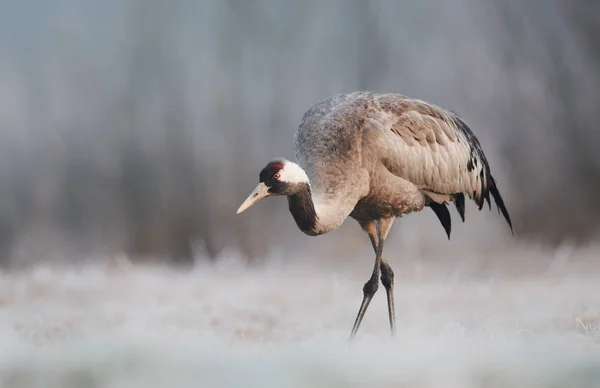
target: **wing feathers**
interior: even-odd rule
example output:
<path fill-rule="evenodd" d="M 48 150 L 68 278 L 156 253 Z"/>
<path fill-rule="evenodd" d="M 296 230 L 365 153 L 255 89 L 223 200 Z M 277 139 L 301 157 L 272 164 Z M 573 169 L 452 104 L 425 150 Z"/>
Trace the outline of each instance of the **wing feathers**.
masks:
<path fill-rule="evenodd" d="M 494 180 L 490 175 L 490 192 L 492 195 L 499 211 L 501 212 L 510 227 L 511 231 L 514 237 L 513 227 L 510 216 Z M 489 203 L 489 197 L 488 200 Z"/>
<path fill-rule="evenodd" d="M 425 102 L 391 95 L 382 95 L 376 101 L 378 109 L 371 110 L 371 115 L 376 115 L 376 121 L 386 132 L 388 136 L 381 136 L 384 143 L 380 143 L 380 148 L 388 151 L 384 156 L 391 172 L 411 182 L 424 192 L 439 194 L 440 198 L 429 195 L 435 202 L 432 208 L 446 229 L 444 210 L 447 205 L 438 203 L 439 199 L 448 196 L 453 200 L 460 217 L 464 222 L 465 202 L 465 193 L 481 210 L 486 201 L 491 209 L 491 196 L 512 230 L 512 224 L 507 209 L 491 175 L 489 164 L 478 140 L 466 123 L 457 115 Z"/>
<path fill-rule="evenodd" d="M 454 196 L 455 206 L 463 222 L 465 221 L 465 201 L 464 194 L 460 193 Z"/>
<path fill-rule="evenodd" d="M 431 202 L 426 206 L 429 206 L 434 212 L 438 218 L 443 227 L 446 232 L 448 239 L 450 239 L 451 229 L 451 219 L 450 214 L 445 203 L 440 204 L 435 202 Z"/>

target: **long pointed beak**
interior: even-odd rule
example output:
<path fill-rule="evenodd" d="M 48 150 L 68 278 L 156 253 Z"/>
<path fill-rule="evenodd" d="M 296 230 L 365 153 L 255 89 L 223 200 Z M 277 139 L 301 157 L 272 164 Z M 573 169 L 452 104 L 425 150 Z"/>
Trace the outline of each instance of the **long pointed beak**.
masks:
<path fill-rule="evenodd" d="M 265 184 L 261 182 L 257 186 L 244 202 L 239 207 L 236 214 L 240 214 L 241 213 L 253 205 L 260 200 L 270 195 L 268 192 L 268 188 Z"/>

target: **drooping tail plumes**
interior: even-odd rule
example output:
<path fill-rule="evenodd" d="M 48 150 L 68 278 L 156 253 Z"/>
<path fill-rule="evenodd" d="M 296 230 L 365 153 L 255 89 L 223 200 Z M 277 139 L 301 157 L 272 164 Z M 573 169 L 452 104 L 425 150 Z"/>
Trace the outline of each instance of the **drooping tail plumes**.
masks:
<path fill-rule="evenodd" d="M 489 192 L 491 193 L 494 200 L 497 206 L 499 213 L 501 212 L 508 224 L 511 230 L 511 232 L 514 236 L 513 228 L 510 216 L 495 182 L 494 178 L 490 174 L 489 181 Z M 488 197 L 488 203 L 489 201 L 489 195 Z"/>
<path fill-rule="evenodd" d="M 463 192 L 458 194 L 454 195 L 454 198 L 455 206 L 461 218 L 462 222 L 466 221 L 465 220 L 465 200 Z"/>
<path fill-rule="evenodd" d="M 451 234 L 451 217 L 445 202 L 440 204 L 434 201 L 430 201 L 427 205 L 432 209 L 438 218 L 444 229 L 449 239 Z"/>
<path fill-rule="evenodd" d="M 498 210 L 504 217 L 510 228 L 513 235 L 514 233 L 511 219 L 495 181 L 490 171 L 490 166 L 478 140 L 469 127 L 456 113 L 453 117 L 454 122 L 457 128 L 465 137 L 470 146 L 471 151 L 470 164 L 476 168 L 480 165 L 479 178 L 480 187 L 470 196 L 481 210 L 486 201 L 491 210 L 490 193 L 493 198 L 497 206 Z M 455 194 L 455 205 L 464 222 L 464 194 Z"/>

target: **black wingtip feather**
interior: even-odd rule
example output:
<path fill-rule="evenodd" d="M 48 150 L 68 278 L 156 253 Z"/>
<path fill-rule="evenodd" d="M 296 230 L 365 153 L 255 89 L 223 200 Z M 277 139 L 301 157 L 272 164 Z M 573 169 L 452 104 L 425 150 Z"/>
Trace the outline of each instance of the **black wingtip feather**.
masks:
<path fill-rule="evenodd" d="M 459 194 L 454 195 L 454 198 L 455 206 L 460 216 L 463 223 L 465 222 L 465 197 L 463 193 L 459 193 Z"/>
<path fill-rule="evenodd" d="M 447 207 L 445 203 L 441 204 L 431 201 L 427 206 L 431 207 L 441 223 L 449 239 L 451 234 L 451 219 L 450 214 Z"/>
<path fill-rule="evenodd" d="M 454 113 L 453 118 L 457 128 L 466 138 L 471 147 L 471 158 L 475 157 L 477 161 L 477 157 L 482 164 L 484 169 L 480 172 L 483 173 L 488 177 L 487 187 L 482 187 L 479 196 L 474 192 L 472 198 L 481 212 L 486 200 L 491 211 L 491 205 L 490 194 L 491 194 L 499 210 L 502 214 L 510 227 L 512 235 L 514 235 L 511 219 L 498 189 L 495 181 L 491 175 L 489 164 L 478 140 L 464 120 Z"/>
<path fill-rule="evenodd" d="M 479 201 L 478 203 L 476 200 L 476 204 L 478 205 L 478 210 L 481 211 L 485 202 L 485 201 L 482 197 Z"/>
<path fill-rule="evenodd" d="M 502 214 L 507 222 L 510 228 L 512 234 L 514 237 L 514 232 L 511 219 L 502 197 L 497 187 L 494 179 L 490 177 L 490 183 L 489 190 L 493 197 L 498 209 Z"/>

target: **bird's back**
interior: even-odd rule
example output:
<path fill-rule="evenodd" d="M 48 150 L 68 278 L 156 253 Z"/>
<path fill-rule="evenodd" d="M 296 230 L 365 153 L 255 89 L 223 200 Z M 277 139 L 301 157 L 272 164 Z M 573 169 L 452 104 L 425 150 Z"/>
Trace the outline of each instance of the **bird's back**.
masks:
<path fill-rule="evenodd" d="M 491 174 L 488 162 L 476 137 L 462 119 L 453 113 L 426 102 L 399 94 L 383 94 L 368 92 L 354 92 L 331 96 L 311 106 L 304 115 L 294 138 L 297 161 L 306 171 L 316 192 L 335 201 L 343 197 L 348 204 L 355 203 L 374 189 L 374 179 L 378 171 L 391 174 L 407 182 L 436 202 L 455 201 L 460 213 L 464 217 L 464 194 L 473 199 L 481 210 L 484 200 L 489 201 L 492 196 L 510 225 L 510 218 Z M 384 186 L 389 182 L 379 180 L 375 185 Z"/>

